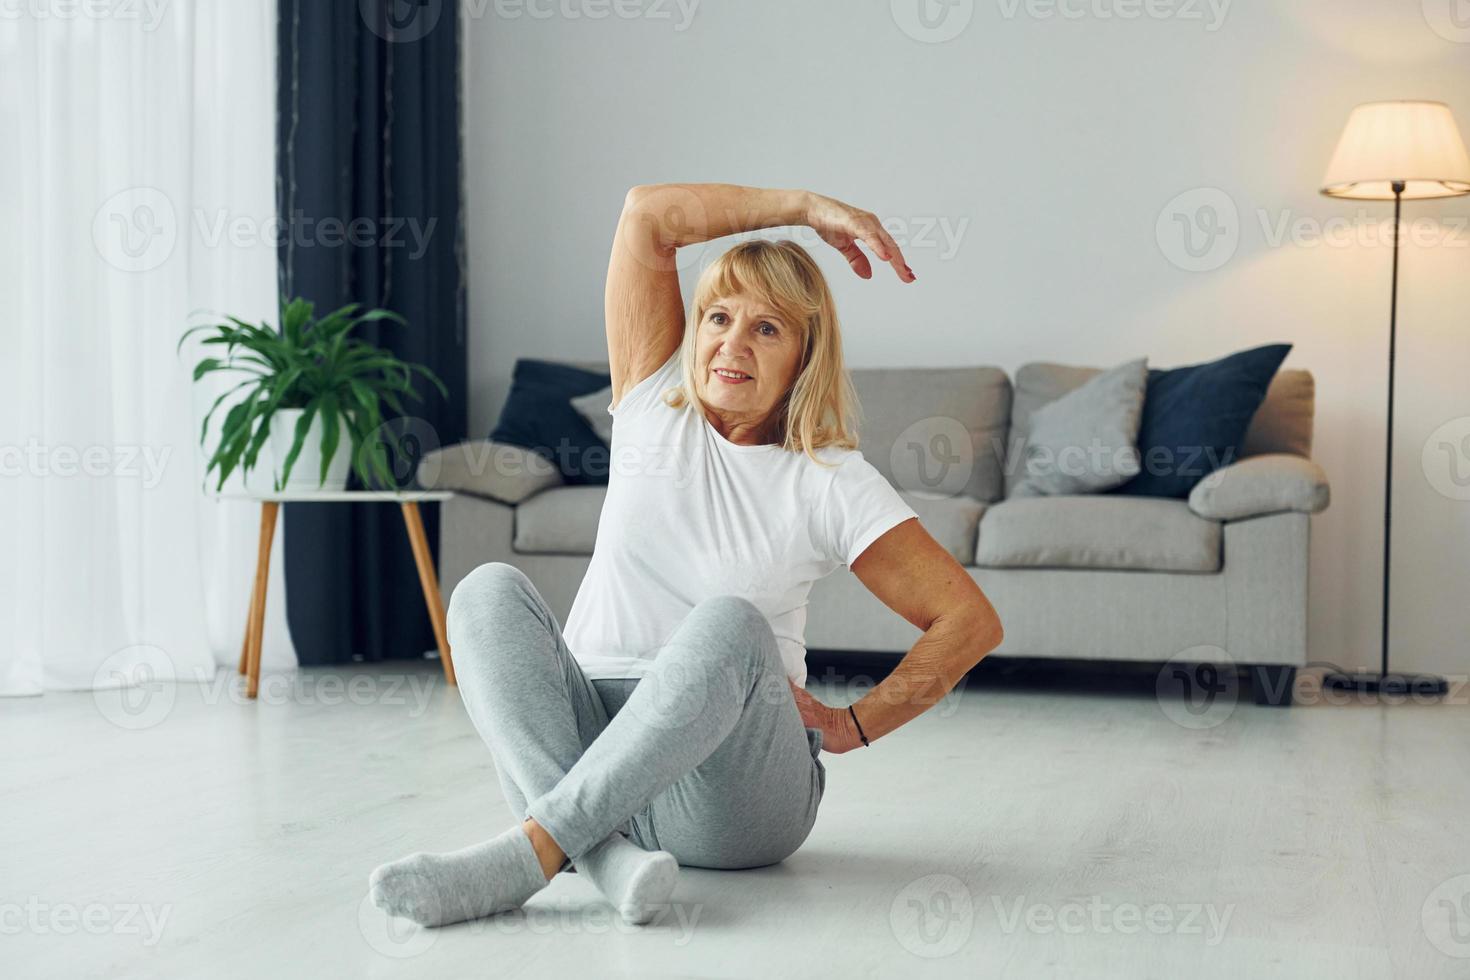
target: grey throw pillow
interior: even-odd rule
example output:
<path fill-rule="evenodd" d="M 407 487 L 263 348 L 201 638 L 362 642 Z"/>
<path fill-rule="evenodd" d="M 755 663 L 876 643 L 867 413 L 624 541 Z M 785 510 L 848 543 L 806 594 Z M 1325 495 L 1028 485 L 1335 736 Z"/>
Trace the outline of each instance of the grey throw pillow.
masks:
<path fill-rule="evenodd" d="M 1030 433 L 1023 450 L 1021 480 L 1014 486 L 1011 497 L 1096 493 L 1123 484 L 1141 471 L 1140 458 L 1136 443 L 1141 420 L 1148 375 L 1146 358 L 1136 359 L 1103 372 L 1072 391 L 1037 410 L 1031 417 Z"/>
<path fill-rule="evenodd" d="M 613 416 L 607 411 L 612 401 L 612 387 L 608 387 L 570 399 L 570 403 L 576 412 L 586 420 L 599 438 L 610 447 L 612 438 Z"/>

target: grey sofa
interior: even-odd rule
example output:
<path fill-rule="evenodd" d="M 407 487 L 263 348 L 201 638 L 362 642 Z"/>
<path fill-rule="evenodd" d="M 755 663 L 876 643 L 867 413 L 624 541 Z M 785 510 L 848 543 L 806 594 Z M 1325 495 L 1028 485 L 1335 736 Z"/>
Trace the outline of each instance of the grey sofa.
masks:
<path fill-rule="evenodd" d="M 1030 417 L 1036 409 L 1087 381 L 1098 369 L 1029 363 L 1012 379 L 994 367 L 869 369 L 851 372 L 862 408 L 860 450 L 907 498 L 926 528 L 976 579 L 1002 615 L 1006 638 L 994 656 L 1228 664 L 1244 669 L 1260 703 L 1289 704 L 1295 668 L 1306 663 L 1309 517 L 1326 507 L 1329 495 L 1326 475 L 1312 459 L 1313 377 L 1305 370 L 1281 370 L 1251 423 L 1237 460 L 1201 481 L 1187 501 L 1117 495 L 1007 498 L 1018 477 Z M 424 487 L 458 491 L 442 508 L 440 579 L 446 600 L 467 572 L 487 561 L 512 562 L 530 577 L 564 623 L 593 548 L 605 487 L 567 486 L 550 461 L 518 448 L 478 440 L 440 449 L 424 457 L 417 476 Z M 842 569 L 812 587 L 805 642 L 812 650 L 905 652 L 921 634 L 870 594 L 849 570 Z M 567 362 L 605 370 L 606 364 Z"/>

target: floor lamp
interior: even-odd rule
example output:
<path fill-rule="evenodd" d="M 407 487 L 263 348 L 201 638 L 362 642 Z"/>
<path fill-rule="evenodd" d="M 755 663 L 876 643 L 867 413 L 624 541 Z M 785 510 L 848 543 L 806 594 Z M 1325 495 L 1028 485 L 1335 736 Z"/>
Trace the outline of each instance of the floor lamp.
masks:
<path fill-rule="evenodd" d="M 1352 111 L 1325 176 L 1321 192 L 1326 196 L 1360 200 L 1394 200 L 1393 260 L 1389 326 L 1387 431 L 1383 543 L 1381 671 L 1327 674 L 1323 682 L 1329 689 L 1439 696 L 1448 690 L 1443 677 L 1389 672 L 1389 605 L 1395 345 L 1401 202 L 1470 194 L 1470 160 L 1448 105 L 1425 101 L 1389 101 L 1363 104 Z"/>

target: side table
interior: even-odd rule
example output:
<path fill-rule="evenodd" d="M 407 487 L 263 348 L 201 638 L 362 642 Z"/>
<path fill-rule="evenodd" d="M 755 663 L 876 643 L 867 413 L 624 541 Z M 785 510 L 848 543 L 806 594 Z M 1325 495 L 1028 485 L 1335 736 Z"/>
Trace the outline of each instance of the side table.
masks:
<path fill-rule="evenodd" d="M 441 502 L 453 496 L 451 491 L 386 491 L 344 490 L 340 491 L 292 491 L 276 493 L 231 493 L 210 495 L 215 499 L 244 499 L 261 502 L 261 516 L 257 563 L 238 672 L 247 676 L 247 697 L 254 699 L 258 694 L 262 636 L 270 556 L 280 503 L 398 503 L 401 508 L 447 683 L 453 687 L 456 683 L 445 623 L 445 611 L 419 507 L 420 502 Z"/>

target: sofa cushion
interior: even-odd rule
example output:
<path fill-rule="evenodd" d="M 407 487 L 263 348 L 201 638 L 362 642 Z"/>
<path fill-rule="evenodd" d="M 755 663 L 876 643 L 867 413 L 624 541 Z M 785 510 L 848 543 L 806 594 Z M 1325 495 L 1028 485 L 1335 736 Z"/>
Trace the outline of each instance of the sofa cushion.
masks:
<path fill-rule="evenodd" d="M 861 410 L 858 425 L 862 455 L 899 490 L 939 497 L 962 494 L 984 502 L 1002 499 L 1004 491 L 1001 464 L 1010 411 L 1011 385 L 1003 370 L 991 367 L 963 368 L 903 368 L 855 369 L 850 372 Z"/>
<path fill-rule="evenodd" d="M 899 495 L 914 511 L 923 527 L 962 565 L 969 566 L 974 564 L 977 528 L 987 504 L 968 496 L 936 497 L 899 491 Z"/>
<path fill-rule="evenodd" d="M 609 385 L 609 375 L 582 370 L 562 362 L 523 358 L 517 361 L 513 370 L 512 385 L 490 439 L 495 442 L 523 447 L 537 452 L 556 464 L 566 483 L 574 485 L 606 485 L 610 464 L 606 445 L 570 403 L 571 398 L 596 391 Z"/>
<path fill-rule="evenodd" d="M 976 564 L 982 567 L 1034 567 L 1202 572 L 1218 572 L 1221 566 L 1221 523 L 1196 516 L 1183 500 L 1102 495 L 1014 498 L 987 508 L 980 522 Z"/>
<path fill-rule="evenodd" d="M 1301 369 L 1285 369 L 1277 372 L 1268 389 L 1264 400 L 1253 416 L 1242 441 L 1238 456 L 1242 458 L 1271 453 L 1285 453 L 1305 457 L 1311 456 L 1314 415 L 1314 377 L 1309 371 Z"/>
<path fill-rule="evenodd" d="M 594 549 L 598 524 L 607 488 L 602 486 L 559 486 L 536 494 L 515 509 L 514 549 L 522 553 L 552 553 L 590 555 Z M 924 528 L 964 566 L 974 564 L 977 527 L 986 505 L 965 495 L 937 498 L 900 491 L 900 495 L 914 510 Z"/>
<path fill-rule="evenodd" d="M 1140 472 L 1136 441 L 1142 414 L 1148 370 L 1146 359 L 1138 358 L 1098 374 L 1072 391 L 1036 410 L 1030 417 L 1028 437 L 1024 449 L 1017 447 L 1018 459 L 1023 461 L 1024 477 L 1010 489 L 1014 496 L 1068 495 L 1096 492 L 1117 486 Z"/>
<path fill-rule="evenodd" d="M 564 486 L 549 489 L 530 498 L 515 509 L 514 550 L 524 553 L 555 553 L 589 555 L 593 553 L 599 520 L 607 490 L 607 486 Z"/>
<path fill-rule="evenodd" d="M 613 417 L 609 410 L 612 401 L 613 390 L 610 385 L 590 393 L 571 398 L 569 404 L 582 416 L 597 435 L 606 445 L 611 446 L 612 440 Z"/>
<path fill-rule="evenodd" d="M 1330 487 L 1325 473 L 1315 461 L 1288 453 L 1271 453 L 1246 458 L 1215 471 L 1195 485 L 1188 499 L 1189 508 L 1202 517 L 1224 521 L 1239 520 L 1286 511 L 1316 513 L 1326 508 L 1330 499 Z"/>
<path fill-rule="evenodd" d="M 515 505 L 551 487 L 563 485 L 564 480 L 554 464 L 542 455 L 522 447 L 502 444 L 486 440 L 472 440 L 424 453 L 415 474 L 421 487 L 432 490 L 449 490 L 492 499 L 506 504 Z"/>
<path fill-rule="evenodd" d="M 1018 484 L 1025 479 L 1024 452 L 1029 439 L 1033 417 L 1041 408 L 1075 390 L 1103 372 L 1098 368 L 1042 362 L 1025 364 L 1017 370 L 1004 458 L 1005 494 L 1010 496 Z"/>
<path fill-rule="evenodd" d="M 1234 353 L 1214 361 L 1166 370 L 1150 370 L 1138 440 L 1143 471 L 1111 492 L 1117 494 L 1185 498 L 1202 477 L 1236 459 L 1244 436 L 1279 367 L 1293 346 L 1288 343 L 1267 345 Z"/>

